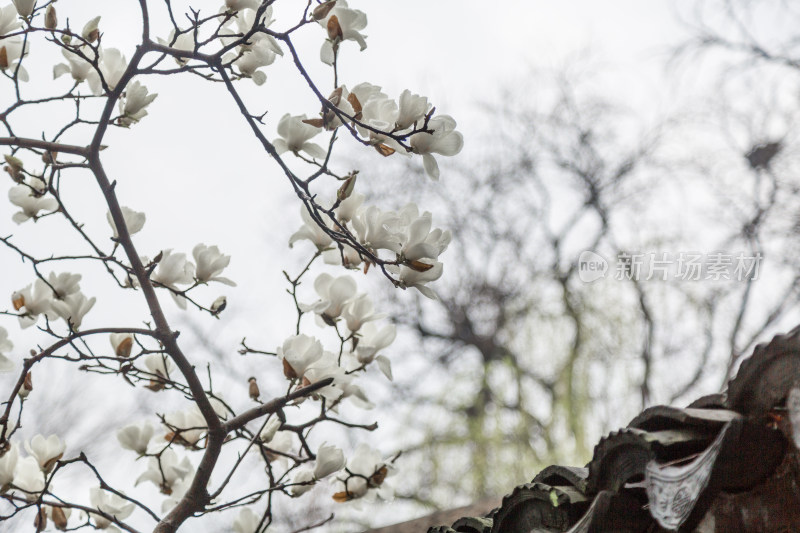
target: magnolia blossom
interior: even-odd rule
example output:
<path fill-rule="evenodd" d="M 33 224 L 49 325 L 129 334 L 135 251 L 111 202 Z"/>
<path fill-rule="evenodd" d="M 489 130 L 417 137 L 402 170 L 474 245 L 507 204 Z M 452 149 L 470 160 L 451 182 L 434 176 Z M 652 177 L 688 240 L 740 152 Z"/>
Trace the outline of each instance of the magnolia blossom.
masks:
<path fill-rule="evenodd" d="M 52 271 L 48 277 L 48 282 L 54 291 L 54 298 L 60 299 L 73 294 L 79 292 L 80 288 L 79 282 L 82 278 L 81 274 L 64 273 L 56 274 Z"/>
<path fill-rule="evenodd" d="M 233 524 L 233 530 L 237 533 L 256 533 L 261 519 L 250 507 L 243 507 Z"/>
<path fill-rule="evenodd" d="M 184 411 L 173 412 L 165 415 L 164 420 L 167 425 L 169 432 L 164 438 L 168 441 L 173 441 L 191 448 L 194 448 L 207 431 L 207 425 L 205 419 L 196 404 L 194 407 Z"/>
<path fill-rule="evenodd" d="M 298 378 L 302 378 L 308 368 L 322 357 L 323 353 L 322 344 L 316 338 L 301 334 L 288 338 L 277 350 L 277 354 L 284 362 L 284 372 L 287 378 L 291 379 Z"/>
<path fill-rule="evenodd" d="M 407 89 L 401 93 L 399 100 L 399 108 L 395 126 L 401 130 L 414 126 L 419 121 L 423 119 L 430 109 L 431 105 L 427 98 L 419 95 L 413 94 Z"/>
<path fill-rule="evenodd" d="M 428 127 L 434 133 L 418 133 L 411 136 L 409 143 L 414 152 L 423 156 L 423 166 L 428 176 L 436 181 L 439 177 L 439 170 L 437 160 L 431 155 L 435 153 L 447 156 L 453 156 L 459 153 L 463 147 L 463 135 L 459 132 L 455 131 L 456 121 L 448 115 L 441 115 L 429 120 Z"/>
<path fill-rule="evenodd" d="M 375 129 L 385 132 L 390 132 L 395 130 L 395 125 L 398 118 L 398 108 L 395 101 L 386 97 L 382 98 L 378 97 L 373 97 L 363 104 L 361 122 L 366 124 Z M 393 151 L 400 151 L 400 153 L 406 153 L 399 143 L 386 135 L 358 126 L 357 129 L 362 136 L 369 138 L 372 144 L 383 144 L 389 147 Z"/>
<path fill-rule="evenodd" d="M 375 250 L 386 249 L 395 252 L 399 252 L 402 246 L 403 235 L 396 228 L 398 216 L 395 212 L 384 212 L 375 206 L 369 206 L 354 217 L 352 223 L 358 237 L 359 242 L 369 249 Z"/>
<path fill-rule="evenodd" d="M 92 308 L 96 301 L 95 297 L 87 299 L 85 295 L 79 292 L 71 294 L 60 300 L 53 300 L 51 304 L 53 311 L 66 321 L 72 328 L 76 330 L 80 328 L 83 318 Z"/>
<path fill-rule="evenodd" d="M 365 323 L 379 319 L 384 317 L 384 314 L 378 314 L 374 313 L 374 307 L 372 301 L 367 294 L 363 293 L 350 301 L 343 310 L 342 315 L 346 322 L 348 329 L 352 332 L 357 332 Z"/>
<path fill-rule="evenodd" d="M 40 211 L 52 212 L 58 209 L 58 203 L 55 198 L 39 195 L 27 185 L 16 185 L 9 190 L 8 197 L 11 203 L 20 208 L 21 210 L 13 215 L 12 219 L 15 223 L 20 224 L 32 218 L 34 219 L 38 217 Z"/>
<path fill-rule="evenodd" d="M 362 364 L 370 364 L 375 358 L 379 351 L 389 346 L 394 340 L 396 336 L 396 327 L 392 324 L 388 324 L 379 329 L 374 323 L 369 323 L 364 326 L 359 333 L 359 341 L 356 350 L 357 360 Z M 391 378 L 390 372 L 387 376 Z"/>
<path fill-rule="evenodd" d="M 281 138 L 278 138 L 273 141 L 274 146 L 279 154 L 289 151 L 296 153 L 302 151 L 314 158 L 323 159 L 327 156 L 327 151 L 317 144 L 308 141 L 321 132 L 321 128 L 302 122 L 309 119 L 306 115 L 293 116 L 287 113 L 278 121 L 277 131 Z"/>
<path fill-rule="evenodd" d="M 320 25 L 328 31 L 328 39 L 323 43 L 320 54 L 321 61 L 331 66 L 335 58 L 335 49 L 341 41 L 351 40 L 358 43 L 362 52 L 367 46 L 365 39 L 366 36 L 360 33 L 366 26 L 367 22 L 366 14 L 362 11 L 349 8 L 346 0 L 337 0 L 335 6 L 329 11 L 325 17 L 319 20 Z"/>
<path fill-rule="evenodd" d="M 201 243 L 195 246 L 192 252 L 196 263 L 195 277 L 198 281 L 203 282 L 216 281 L 231 286 L 237 286 L 234 282 L 227 278 L 219 276 L 225 268 L 229 265 L 231 257 L 223 254 L 219 250 L 217 246 L 207 246 Z"/>
<path fill-rule="evenodd" d="M 269 442 L 265 444 L 261 449 L 254 447 L 253 450 L 260 453 L 261 450 L 264 450 L 266 457 L 270 462 L 280 464 L 285 466 L 288 462 L 286 455 L 290 455 L 295 447 L 295 442 L 296 434 L 290 431 L 277 431 Z"/>
<path fill-rule="evenodd" d="M 291 248 L 296 241 L 306 239 L 310 241 L 316 246 L 318 250 L 323 250 L 329 247 L 333 243 L 333 239 L 315 222 L 308 211 L 305 206 L 301 206 L 301 217 L 304 223 L 303 226 L 290 237 L 289 244 Z"/>
<path fill-rule="evenodd" d="M 121 210 L 125 224 L 129 234 L 132 235 L 140 231 L 143 227 L 146 220 L 146 215 L 142 212 L 138 212 L 130 208 L 121 205 Z M 112 229 L 114 239 L 118 239 L 119 236 L 117 228 L 110 211 L 108 211 L 106 217 L 108 222 Z"/>
<path fill-rule="evenodd" d="M 149 422 L 146 421 L 134 424 L 130 424 L 117 431 L 117 437 L 122 447 L 136 452 L 140 455 L 146 454 L 149 443 L 155 431 L 153 426 Z"/>
<path fill-rule="evenodd" d="M 407 260 L 418 261 L 424 258 L 437 258 L 445 251 L 451 240 L 451 235 L 449 231 L 443 231 L 437 228 L 431 231 L 432 217 L 430 213 L 426 212 L 419 216 L 416 205 L 410 204 L 406 207 L 411 219 L 407 227 L 403 246 L 400 253 Z"/>
<path fill-rule="evenodd" d="M 4 7 L 0 7 L 0 36 L 2 36 L 12 32 L 20 28 L 21 24 L 18 19 L 18 14 L 15 7 L 10 4 Z"/>
<path fill-rule="evenodd" d="M 176 50 L 188 52 L 193 52 L 195 48 L 195 41 L 193 29 L 184 31 L 175 38 L 175 28 L 170 32 L 168 40 L 158 38 L 159 43 L 164 46 L 168 46 Z M 179 57 L 174 57 L 175 61 L 181 66 L 185 65 L 189 62 L 189 58 Z"/>
<path fill-rule="evenodd" d="M 344 467 L 345 463 L 344 455 L 342 450 L 332 445 L 328 446 L 324 443 L 319 448 L 317 454 L 314 471 L 314 478 L 318 480 L 322 479 L 340 470 Z"/>
<path fill-rule="evenodd" d="M 313 470 L 309 467 L 304 466 L 297 469 L 292 478 L 291 483 L 296 484 L 289 487 L 290 494 L 295 497 L 297 497 L 311 490 L 314 486 L 315 478 Z"/>
<path fill-rule="evenodd" d="M 0 326 L 0 372 L 10 372 L 15 366 L 12 360 L 8 358 L 5 354 L 9 352 L 13 349 L 13 343 L 8 338 L 8 334 L 7 330 Z"/>
<path fill-rule="evenodd" d="M 304 379 L 313 384 L 327 378 L 333 378 L 332 383 L 316 391 L 315 395 L 321 396 L 331 401 L 339 400 L 343 395 L 343 387 L 353 380 L 353 376 L 346 373 L 345 369 L 341 368 L 337 363 L 337 355 L 332 352 L 325 351 L 321 358 L 312 364 L 305 372 Z"/>
<path fill-rule="evenodd" d="M 96 95 L 101 95 L 104 91 L 104 87 L 102 82 L 103 80 L 110 91 L 114 89 L 127 68 L 127 60 L 118 49 L 113 48 L 100 49 L 99 56 L 99 74 L 97 70 L 92 70 L 87 78 L 92 92 Z"/>
<path fill-rule="evenodd" d="M 134 340 L 134 335 L 130 333 L 111 333 L 109 337 L 110 343 L 114 351 L 114 353 L 117 357 L 126 358 L 130 356 Z"/>
<path fill-rule="evenodd" d="M 68 63 L 62 63 L 56 64 L 53 68 L 53 74 L 54 80 L 64 74 L 69 73 L 74 80 L 79 83 L 86 80 L 94 70 L 93 65 L 88 61 L 76 53 L 62 47 L 62 54 Z"/>
<path fill-rule="evenodd" d="M 274 417 L 269 419 L 264 427 L 261 431 L 259 435 L 260 438 L 263 443 L 270 443 L 281 426 L 282 423 L 279 417 Z"/>
<path fill-rule="evenodd" d="M 45 486 L 45 477 L 36 458 L 32 456 L 27 456 L 18 460 L 14 472 L 13 481 L 13 485 L 24 493 L 21 495 L 28 500 L 33 501 L 38 497 L 38 493 L 44 490 Z"/>
<path fill-rule="evenodd" d="M 191 472 L 184 477 L 175 481 L 171 486 L 171 492 L 168 496 L 162 503 L 162 513 L 166 513 L 176 506 L 184 496 L 190 487 L 194 477 L 194 473 Z"/>
<path fill-rule="evenodd" d="M 148 460 L 148 467 L 146 471 L 136 479 L 135 486 L 144 481 L 150 481 L 160 488 L 163 493 L 170 494 L 174 485 L 179 481 L 185 478 L 194 470 L 187 456 L 185 456 L 179 461 L 177 454 L 172 448 L 167 448 L 157 457 L 150 457 Z"/>
<path fill-rule="evenodd" d="M 43 280 L 37 279 L 32 286 L 29 285 L 23 289 L 12 294 L 12 302 L 15 309 L 21 313 L 19 320 L 20 324 L 23 329 L 31 326 L 35 324 L 39 315 L 44 314 L 50 318 L 56 318 L 57 315 L 52 311 L 53 295 L 52 291 Z"/>
<path fill-rule="evenodd" d="M 135 508 L 134 504 L 113 493 L 107 492 L 98 487 L 94 487 L 90 489 L 90 498 L 91 506 L 101 512 L 118 520 L 123 520 L 132 514 Z M 95 525 L 98 529 L 106 529 L 113 523 L 106 517 L 96 514 L 92 514 Z"/>
<path fill-rule="evenodd" d="M 235 53 L 226 54 L 222 61 L 232 63 L 244 77 L 252 78 L 257 85 L 262 85 L 266 80 L 266 74 L 258 69 L 272 64 L 278 55 L 284 55 L 278 43 L 273 37 L 262 32 L 257 32 L 250 36 L 245 43 L 240 45 Z M 258 24 L 255 18 L 257 8 L 260 2 L 256 2 L 257 6 L 247 11 L 240 11 L 230 20 L 235 21 L 238 31 L 229 33 L 223 30 L 222 37 L 223 44 L 228 45 L 248 33 Z M 272 8 L 270 5 L 265 11 L 260 21 L 263 26 L 268 28 L 272 23 Z"/>
<path fill-rule="evenodd" d="M 145 359 L 145 366 L 149 372 L 162 378 L 167 379 L 169 375 L 174 369 L 174 362 L 167 356 L 162 354 L 154 353 L 148 355 Z"/>
<path fill-rule="evenodd" d="M 443 265 L 439 262 L 423 258 L 422 262 L 427 265 L 433 265 L 425 271 L 421 271 L 404 266 L 390 266 L 386 268 L 397 277 L 400 282 L 400 286 L 406 288 L 411 287 L 415 288 L 428 298 L 436 300 L 438 297 L 432 289 L 425 285 L 429 282 L 434 281 L 440 278 L 443 272 Z"/>
<path fill-rule="evenodd" d="M 358 193 L 353 193 L 339 204 L 335 211 L 338 220 L 344 222 L 348 222 L 353 219 L 365 200 L 365 195 Z"/>
<path fill-rule="evenodd" d="M 30 17 L 32 14 L 37 0 L 12 0 L 17 12 L 21 17 L 26 18 Z"/>
<path fill-rule="evenodd" d="M 120 125 L 128 127 L 132 124 L 137 122 L 148 114 L 145 108 L 157 97 L 157 94 L 149 94 L 147 88 L 140 84 L 137 79 L 127 86 L 124 94 L 124 98 L 120 98 L 119 105 L 121 116 L 119 120 Z"/>
<path fill-rule="evenodd" d="M 0 62 L 0 70 L 8 73 L 12 75 L 16 73 L 17 77 L 20 81 L 27 82 L 29 78 L 27 71 L 20 63 L 21 59 L 29 53 L 29 44 L 19 37 L 12 37 L 0 40 L 0 58 L 4 54 L 5 60 Z"/>
<path fill-rule="evenodd" d="M 349 300 L 354 297 L 357 289 L 356 282 L 348 275 L 344 275 L 336 278 L 326 273 L 322 273 L 316 279 L 313 286 L 320 297 L 319 301 L 310 305 L 301 305 L 301 310 L 306 311 L 313 311 L 321 316 L 327 323 L 332 324 L 341 314 Z"/>
<path fill-rule="evenodd" d="M 12 482 L 14 478 L 14 474 L 19 455 L 18 446 L 11 442 L 8 449 L 0 455 L 0 493 L 4 493 Z"/>
<path fill-rule="evenodd" d="M 186 254 L 182 253 L 173 253 L 171 249 L 162 251 L 162 257 L 158 264 L 157 268 L 152 276 L 152 280 L 157 282 L 167 287 L 177 290 L 177 284 L 190 284 L 194 282 L 195 265 L 186 259 Z"/>
<path fill-rule="evenodd" d="M 384 483 L 385 478 L 392 473 L 392 466 L 382 459 L 380 452 L 362 443 L 356 449 L 353 455 L 348 462 L 347 470 L 355 476 L 343 475 L 338 476 L 339 481 L 343 482 L 349 499 L 362 497 L 366 495 L 369 489 L 373 489 L 381 499 L 388 500 L 392 495 L 392 489 Z"/>
<path fill-rule="evenodd" d="M 96 41 L 99 36 L 99 23 L 101 19 L 101 16 L 96 16 L 87 22 L 84 26 L 81 33 L 81 37 L 88 42 L 92 42 Z"/>
<path fill-rule="evenodd" d="M 25 442 L 25 447 L 30 456 L 35 458 L 43 472 L 49 473 L 57 461 L 62 457 L 67 445 L 55 434 L 45 438 L 41 434 L 37 434 L 29 442 Z"/>

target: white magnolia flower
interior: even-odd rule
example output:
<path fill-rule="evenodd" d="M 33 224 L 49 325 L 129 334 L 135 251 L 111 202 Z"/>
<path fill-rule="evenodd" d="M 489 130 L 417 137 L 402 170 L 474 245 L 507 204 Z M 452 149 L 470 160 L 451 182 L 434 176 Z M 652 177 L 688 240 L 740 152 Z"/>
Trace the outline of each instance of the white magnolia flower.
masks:
<path fill-rule="evenodd" d="M 315 279 L 314 286 L 315 290 L 320 297 L 319 301 L 310 305 L 300 305 L 302 311 L 313 311 L 321 316 L 328 324 L 332 324 L 341 314 L 345 306 L 355 295 L 357 288 L 356 283 L 352 277 L 348 275 L 344 275 L 336 278 L 326 273 L 322 273 Z"/>
<path fill-rule="evenodd" d="M 173 253 L 171 249 L 162 251 L 164 252 L 152 277 L 153 280 L 163 285 L 177 290 L 177 285 L 181 284 L 186 285 L 192 284 L 194 280 L 195 266 L 191 262 L 186 259 L 186 254 L 182 253 Z"/>
<path fill-rule="evenodd" d="M 135 211 L 125 206 L 121 206 L 121 210 L 126 227 L 130 236 L 140 231 L 143 227 L 147 218 L 144 213 Z M 118 240 L 119 236 L 118 231 L 113 219 L 110 210 L 107 213 L 107 220 L 112 229 L 114 238 Z"/>
<path fill-rule="evenodd" d="M 266 74 L 258 69 L 272 64 L 278 55 L 284 55 L 278 43 L 273 37 L 262 32 L 257 32 L 248 38 L 246 42 L 238 47 L 235 53 L 229 53 L 223 58 L 223 62 L 233 61 L 233 64 L 243 76 L 251 78 L 258 85 L 262 85 L 266 80 Z M 236 22 L 237 30 L 233 31 L 227 28 L 223 30 L 222 35 L 223 44 L 228 45 L 251 31 L 257 24 L 255 17 L 257 6 L 252 10 L 240 11 L 227 23 Z M 265 11 L 260 22 L 267 29 L 273 22 L 272 9 L 270 5 Z"/>
<path fill-rule="evenodd" d="M 273 417 L 268 421 L 259 435 L 262 442 L 266 444 L 271 442 L 277 432 L 282 424 L 281 420 L 277 417 Z"/>
<path fill-rule="evenodd" d="M 170 32 L 168 40 L 161 39 L 159 36 L 158 41 L 161 45 L 170 47 L 174 49 L 189 52 L 193 52 L 195 48 L 195 42 L 193 30 L 184 31 L 175 38 L 175 28 Z M 189 62 L 189 58 L 178 57 L 174 57 L 175 61 L 181 66 L 185 65 Z"/>
<path fill-rule="evenodd" d="M 428 176 L 437 181 L 439 177 L 438 164 L 432 154 L 436 153 L 447 156 L 453 156 L 459 153 L 463 147 L 463 135 L 459 132 L 455 131 L 456 121 L 448 115 L 441 115 L 429 120 L 428 127 L 434 133 L 418 133 L 410 137 L 409 143 L 414 152 L 423 156 L 423 165 Z"/>
<path fill-rule="evenodd" d="M 309 467 L 305 466 L 297 469 L 292 477 L 291 483 L 295 483 L 297 485 L 292 485 L 289 489 L 292 496 L 297 497 L 309 491 L 313 488 L 315 480 L 313 470 Z"/>
<path fill-rule="evenodd" d="M 264 444 L 266 458 L 274 464 L 280 464 L 286 467 L 289 459 L 285 455 L 291 455 L 295 447 L 295 442 L 296 434 L 290 431 L 277 431 L 269 443 Z M 254 446 L 253 451 L 261 454 L 263 449 Z"/>
<path fill-rule="evenodd" d="M 451 235 L 449 231 L 443 231 L 437 228 L 431 231 L 432 221 L 431 213 L 427 212 L 417 217 L 418 210 L 414 204 L 408 204 L 412 212 L 412 219 L 408 225 L 401 253 L 406 260 L 416 261 L 426 258 L 437 258 L 445 251 L 451 240 Z"/>
<path fill-rule="evenodd" d="M 352 223 L 358 237 L 359 242 L 369 249 L 375 250 L 386 249 L 395 252 L 399 252 L 402 246 L 403 235 L 396 228 L 399 215 L 393 212 L 382 212 L 377 206 L 369 206 L 352 219 Z"/>
<path fill-rule="evenodd" d="M 305 206 L 301 206 L 301 217 L 304 223 L 303 226 L 290 237 L 289 244 L 291 248 L 296 241 L 306 239 L 310 241 L 316 246 L 318 250 L 323 250 L 329 247 L 333 243 L 333 239 L 315 222 L 308 211 Z"/>
<path fill-rule="evenodd" d="M 117 357 L 126 358 L 130 356 L 134 341 L 134 335 L 130 333 L 111 333 L 109 337 L 110 343 L 114 352 Z"/>
<path fill-rule="evenodd" d="M 174 362 L 167 356 L 162 354 L 154 353 L 148 355 L 145 359 L 145 366 L 150 373 L 166 379 L 169 378 L 170 373 L 174 370 Z"/>
<path fill-rule="evenodd" d="M 41 469 L 35 457 L 31 456 L 18 459 L 14 472 L 13 485 L 22 491 L 21 496 L 30 501 L 35 500 L 40 492 L 44 490 L 45 486 L 45 476 Z"/>
<path fill-rule="evenodd" d="M 19 321 L 22 328 L 26 328 L 35 324 L 39 315 L 44 314 L 51 320 L 58 316 L 52 311 L 53 296 L 53 292 L 42 279 L 37 279 L 32 286 L 29 285 L 23 289 L 12 294 L 12 302 L 15 309 L 21 313 Z"/>
<path fill-rule="evenodd" d="M 359 254 L 355 249 L 350 246 L 344 245 L 341 251 L 337 248 L 324 250 L 322 254 L 323 260 L 325 264 L 334 265 L 340 265 L 350 269 L 357 269 L 362 262 L 361 256 Z"/>
<path fill-rule="evenodd" d="M 196 263 L 195 277 L 198 281 L 203 282 L 216 281 L 231 286 L 237 286 L 234 282 L 227 278 L 219 276 L 225 268 L 229 265 L 231 257 L 220 252 L 217 246 L 207 246 L 201 243 L 195 246 L 192 252 Z"/>
<path fill-rule="evenodd" d="M 70 295 L 60 300 L 53 300 L 51 304 L 52 310 L 67 322 L 75 330 L 79 329 L 85 316 L 92 308 L 96 301 L 95 297 L 87 299 L 84 294 L 78 292 Z"/>
<path fill-rule="evenodd" d="M 149 443 L 155 431 L 153 426 L 149 422 L 145 421 L 140 423 L 130 424 L 117 431 L 117 437 L 122 447 L 136 452 L 140 455 L 146 454 Z"/>
<path fill-rule="evenodd" d="M 88 42 L 92 42 L 96 41 L 99 36 L 99 23 L 101 19 L 101 16 L 96 16 L 87 22 L 84 26 L 81 33 L 81 37 Z"/>
<path fill-rule="evenodd" d="M 91 506 L 95 509 L 118 520 L 123 520 L 132 514 L 135 508 L 134 504 L 113 493 L 107 492 L 98 487 L 94 487 L 90 489 L 90 498 Z M 95 525 L 98 529 L 106 529 L 111 525 L 111 521 L 103 516 L 96 514 L 92 514 Z"/>
<path fill-rule="evenodd" d="M 29 455 L 35 458 L 43 472 L 49 473 L 57 461 L 61 459 L 66 448 L 66 444 L 57 435 L 53 434 L 46 438 L 40 434 L 36 434 L 29 442 L 25 442 L 25 447 Z"/>
<path fill-rule="evenodd" d="M 159 457 L 150 457 L 148 460 L 148 467 L 146 471 L 136 479 L 135 486 L 144 481 L 150 481 L 160 488 L 165 494 L 169 494 L 176 483 L 186 477 L 193 472 L 193 468 L 187 456 L 185 456 L 179 461 L 177 454 L 172 448 L 167 448 L 161 453 Z"/>
<path fill-rule="evenodd" d="M 50 285 L 55 291 L 54 298 L 61 299 L 72 294 L 79 292 L 80 288 L 79 283 L 82 277 L 81 274 L 76 274 L 66 273 L 56 274 L 53 272 L 48 275 L 48 281 Z"/>
<path fill-rule="evenodd" d="M 13 215 L 12 220 L 19 225 L 29 219 L 38 217 L 40 211 L 52 212 L 58 209 L 58 203 L 54 197 L 36 195 L 31 188 L 25 185 L 16 185 L 9 190 L 8 197 L 11 203 L 20 208 L 21 210 Z"/>
<path fill-rule="evenodd" d="M 417 122 L 422 120 L 431 108 L 431 104 L 429 103 L 427 98 L 419 95 L 413 94 L 407 89 L 401 93 L 399 100 L 399 106 L 398 115 L 396 121 L 396 127 L 401 130 L 414 126 Z"/>
<path fill-rule="evenodd" d="M 365 323 L 379 319 L 384 317 L 384 314 L 378 314 L 374 313 L 374 307 L 372 301 L 367 294 L 363 293 L 350 301 L 343 311 L 342 316 L 346 321 L 348 329 L 352 332 L 357 332 Z"/>
<path fill-rule="evenodd" d="M 277 354 L 284 362 L 284 372 L 287 378 L 291 379 L 296 378 L 302 378 L 308 368 L 322 357 L 323 353 L 322 344 L 316 338 L 302 334 L 290 337 L 277 350 Z"/>
<path fill-rule="evenodd" d="M 327 151 L 317 144 L 308 141 L 321 132 L 321 128 L 302 122 L 308 118 L 305 114 L 297 116 L 293 116 L 287 113 L 280 119 L 277 128 L 277 132 L 281 136 L 273 141 L 274 146 L 279 154 L 289 151 L 296 153 L 302 151 L 314 158 L 323 159 L 327 156 Z"/>
<path fill-rule="evenodd" d="M 400 282 L 400 286 L 407 288 L 411 287 L 415 288 L 428 298 L 436 300 L 438 297 L 434 291 L 425 285 L 427 283 L 439 279 L 443 272 L 443 265 L 439 262 L 431 259 L 423 258 L 421 262 L 434 266 L 423 272 L 404 266 L 390 266 L 386 268 L 395 275 Z"/>
<path fill-rule="evenodd" d="M 361 207 L 365 199 L 365 195 L 358 193 L 353 193 L 346 199 L 340 202 L 339 206 L 336 208 L 335 212 L 338 220 L 342 222 L 348 222 L 354 218 Z"/>
<path fill-rule="evenodd" d="M 233 524 L 233 528 L 236 533 L 256 533 L 261 519 L 250 507 L 243 507 Z"/>
<path fill-rule="evenodd" d="M 16 72 L 17 76 L 20 81 L 27 82 L 29 78 L 27 71 L 20 63 L 21 59 L 29 53 L 30 45 L 19 37 L 13 37 L 0 40 L 0 54 L 5 54 L 5 61 L 0 62 L 0 70 L 12 75 Z"/>
<path fill-rule="evenodd" d="M 119 121 L 122 126 L 129 127 L 130 125 L 139 121 L 148 114 L 146 108 L 157 96 L 157 94 L 149 94 L 147 88 L 140 84 L 137 79 L 127 86 L 124 94 L 124 98 L 120 98 L 119 107 L 121 115 Z"/>
<path fill-rule="evenodd" d="M 345 464 L 345 458 L 342 450 L 332 445 L 328 446 L 323 443 L 319 448 L 317 454 L 314 471 L 314 478 L 318 480 L 322 479 L 342 469 Z"/>
<path fill-rule="evenodd" d="M 359 333 L 359 340 L 356 349 L 356 356 L 359 362 L 363 364 L 368 364 L 374 360 L 379 351 L 389 346 L 396 339 L 396 327 L 392 324 L 388 324 L 380 329 L 375 323 L 364 324 Z"/>
<path fill-rule="evenodd" d="M 15 7 L 10 4 L 0 9 L 0 36 L 2 36 L 12 32 L 20 28 L 21 24 L 18 19 L 18 14 Z"/>
<path fill-rule="evenodd" d="M 32 14 L 37 0 L 12 0 L 17 12 L 21 17 L 26 18 L 30 17 Z"/>
<path fill-rule="evenodd" d="M 398 108 L 395 101 L 387 97 L 382 98 L 376 97 L 371 97 L 362 108 L 362 113 L 361 122 L 366 124 L 375 129 L 385 132 L 390 132 L 394 130 L 396 122 L 398 119 Z M 390 147 L 393 150 L 404 154 L 408 153 L 399 144 L 398 142 L 380 133 L 358 126 L 357 129 L 362 136 L 369 138 L 372 144 L 383 144 Z"/>
<path fill-rule="evenodd" d="M 19 453 L 18 448 L 14 443 L 10 443 L 8 448 L 0 457 L 0 493 L 4 492 L 9 484 L 13 481 L 15 469 L 18 461 Z"/>
<path fill-rule="evenodd" d="M 110 91 L 114 89 L 127 68 L 127 60 L 118 49 L 114 48 L 100 49 L 99 56 L 99 62 L 100 72 L 93 70 L 87 78 L 92 92 L 96 95 L 100 95 L 105 91 L 100 76 L 102 73 L 102 78 Z"/>
<path fill-rule="evenodd" d="M 357 476 L 341 475 L 337 478 L 345 484 L 346 489 L 352 498 L 357 498 L 365 496 L 369 489 L 374 489 L 383 500 L 391 499 L 392 491 L 384 482 L 385 478 L 392 473 L 392 466 L 383 460 L 379 452 L 362 443 L 357 448 L 348 462 L 347 469 Z"/>
<path fill-rule="evenodd" d="M 367 22 L 366 14 L 362 11 L 349 8 L 346 0 L 338 0 L 334 8 L 323 18 L 318 21 L 328 32 L 328 39 L 323 43 L 320 54 L 321 61 L 331 66 L 334 61 L 334 47 L 344 40 L 351 40 L 357 42 L 362 52 L 367 46 L 365 39 L 366 36 L 360 33 L 366 26 Z"/>
<path fill-rule="evenodd" d="M 323 356 L 311 365 L 306 371 L 304 375 L 304 380 L 312 384 L 327 378 L 333 378 L 332 383 L 314 392 L 315 394 L 321 396 L 332 402 L 340 399 L 343 395 L 344 387 L 353 380 L 353 376 L 346 373 L 345 369 L 338 365 L 338 358 L 336 354 L 326 351 Z"/>
<path fill-rule="evenodd" d="M 162 513 L 166 513 L 176 506 L 184 496 L 190 487 L 194 478 L 194 472 L 192 471 L 184 477 L 175 481 L 171 487 L 171 493 L 162 503 Z"/>
<path fill-rule="evenodd" d="M 14 362 L 5 355 L 13 349 L 13 343 L 8 338 L 8 331 L 0 325 L 0 372 L 8 372 L 13 370 L 15 366 Z M 2 483 L 0 483 L 0 487 L 2 487 Z"/>
<path fill-rule="evenodd" d="M 53 68 L 53 74 L 54 80 L 64 74 L 69 73 L 74 80 L 79 83 L 88 79 L 94 68 L 91 63 L 79 55 L 63 47 L 62 54 L 68 63 L 62 63 L 56 64 Z"/>
<path fill-rule="evenodd" d="M 207 425 L 205 419 L 195 404 L 194 407 L 184 411 L 173 412 L 165 415 L 164 419 L 167 425 L 169 433 L 164 439 L 168 441 L 173 440 L 178 443 L 191 448 L 196 447 L 198 442 L 202 439 L 207 430 Z"/>

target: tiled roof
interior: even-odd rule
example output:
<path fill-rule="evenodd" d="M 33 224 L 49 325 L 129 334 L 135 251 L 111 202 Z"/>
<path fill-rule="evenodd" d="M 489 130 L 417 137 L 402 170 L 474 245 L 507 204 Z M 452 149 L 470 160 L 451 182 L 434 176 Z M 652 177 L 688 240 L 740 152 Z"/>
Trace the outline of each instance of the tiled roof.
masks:
<path fill-rule="evenodd" d="M 591 462 L 584 467 L 549 466 L 537 474 L 530 483 L 518 486 L 502 500 L 500 507 L 483 516 L 463 517 L 448 525 L 428 528 L 428 533 L 530 533 L 563 532 L 574 533 L 684 531 L 754 533 L 800 532 L 800 326 L 788 334 L 776 336 L 770 343 L 757 346 L 749 359 L 745 360 L 724 394 L 702 397 L 686 408 L 658 406 L 644 410 L 625 427 L 606 436 L 596 445 Z"/>

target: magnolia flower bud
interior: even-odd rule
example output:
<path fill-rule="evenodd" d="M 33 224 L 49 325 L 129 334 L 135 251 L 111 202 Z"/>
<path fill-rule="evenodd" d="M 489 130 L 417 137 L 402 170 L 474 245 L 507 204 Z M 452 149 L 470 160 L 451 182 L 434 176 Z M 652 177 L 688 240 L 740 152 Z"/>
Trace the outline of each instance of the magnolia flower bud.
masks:
<path fill-rule="evenodd" d="M 357 176 L 356 174 L 351 174 L 345 181 L 343 185 L 338 189 L 337 194 L 337 198 L 339 201 L 343 201 L 350 197 L 354 189 L 355 184 Z"/>
<path fill-rule="evenodd" d="M 57 27 L 57 16 L 56 11 L 53 4 L 49 4 L 46 9 L 45 16 L 44 24 L 45 28 L 52 30 Z"/>
<path fill-rule="evenodd" d="M 122 358 L 128 358 L 131 353 L 134 338 L 132 334 L 128 333 L 112 333 L 110 336 L 110 342 L 116 356 Z"/>
<path fill-rule="evenodd" d="M 89 21 L 84 27 L 81 34 L 82 38 L 90 43 L 95 42 L 99 37 L 99 22 L 102 17 L 98 16 Z"/>
<path fill-rule="evenodd" d="M 2 46 L 0 49 L 0 70 L 4 70 L 8 68 L 10 64 L 8 57 L 8 52 L 6 46 Z"/>
<path fill-rule="evenodd" d="M 33 389 L 32 382 L 32 375 L 30 371 L 28 371 L 24 379 L 23 384 L 18 393 L 19 397 L 23 399 L 27 398 L 30 393 Z"/>
<path fill-rule="evenodd" d="M 251 377 L 248 379 L 249 385 L 249 395 L 252 400 L 257 401 L 260 395 L 259 386 L 258 388 L 257 382 L 255 377 Z"/>
<path fill-rule="evenodd" d="M 64 33 L 63 35 L 62 33 L 61 39 L 62 43 L 66 45 L 70 45 L 72 40 L 72 35 L 68 33 Z"/>
<path fill-rule="evenodd" d="M 336 42 L 341 40 L 343 36 L 343 32 L 336 15 L 332 15 L 329 19 L 327 25 L 327 30 L 328 36 L 330 40 Z"/>
<path fill-rule="evenodd" d="M 211 304 L 210 310 L 212 315 L 217 316 L 225 309 L 227 305 L 227 301 L 225 296 L 220 296 Z"/>
<path fill-rule="evenodd" d="M 324 444 L 320 446 L 317 454 L 316 465 L 314 471 L 314 477 L 318 480 L 340 470 L 344 467 L 345 463 L 344 455 L 341 449 L 334 446 L 327 446 Z"/>

